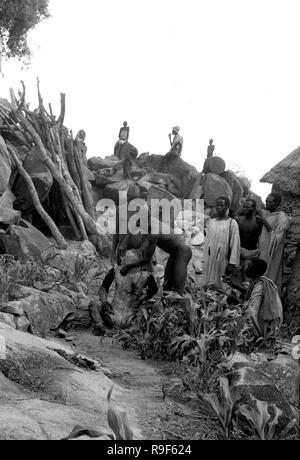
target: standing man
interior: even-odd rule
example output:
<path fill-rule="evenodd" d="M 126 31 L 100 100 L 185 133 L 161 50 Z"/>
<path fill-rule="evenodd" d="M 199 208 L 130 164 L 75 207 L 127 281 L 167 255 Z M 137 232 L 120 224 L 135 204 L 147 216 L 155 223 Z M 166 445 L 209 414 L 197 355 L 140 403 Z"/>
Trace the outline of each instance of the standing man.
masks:
<path fill-rule="evenodd" d="M 240 260 L 240 241 L 239 230 L 237 222 L 228 216 L 228 211 L 230 204 L 228 197 L 222 196 L 216 200 L 216 209 L 217 217 L 212 219 L 208 225 L 204 248 L 204 265 L 201 285 L 205 288 L 215 288 L 223 290 L 224 286 L 221 278 L 225 273 L 230 274 L 233 272 L 234 268 L 239 266 Z"/>
<path fill-rule="evenodd" d="M 256 201 L 252 199 L 247 199 L 243 205 L 241 214 L 235 218 L 238 224 L 241 243 L 241 259 L 242 277 L 242 281 L 246 281 L 246 271 L 249 264 L 252 261 L 259 258 L 260 251 L 259 250 L 259 240 L 263 227 L 265 227 L 267 233 L 271 230 L 270 224 L 266 220 L 261 213 L 256 210 Z"/>
<path fill-rule="evenodd" d="M 262 232 L 259 244 L 260 248 L 260 258 L 264 260 L 267 264 L 266 276 L 272 280 L 277 285 L 279 296 L 282 292 L 283 266 L 284 245 L 286 232 L 290 219 L 285 212 L 278 210 L 281 202 L 281 195 L 277 193 L 271 193 L 266 200 L 266 211 L 264 211 L 264 216 L 270 227 L 270 232 L 267 231 L 266 226 L 262 231 Z"/>
<path fill-rule="evenodd" d="M 169 136 L 170 144 L 171 148 L 168 154 L 173 156 L 180 157 L 182 152 L 183 144 L 183 137 L 179 134 L 180 128 L 179 126 L 176 126 L 172 128 L 172 134 L 169 134 Z M 172 140 L 172 135 L 174 136 L 173 141 Z"/>
<path fill-rule="evenodd" d="M 213 139 L 210 139 L 209 142 L 209 144 L 207 148 L 207 158 L 212 157 L 215 149 L 215 146 L 213 144 Z"/>
<path fill-rule="evenodd" d="M 119 138 L 114 148 L 114 155 L 122 162 L 123 168 L 123 175 L 124 179 L 131 179 L 132 161 L 133 159 L 137 158 L 138 154 L 138 150 L 132 145 L 128 142 L 129 136 L 129 129 L 128 125 L 126 121 L 124 121 L 123 125 L 120 129 L 119 134 Z"/>

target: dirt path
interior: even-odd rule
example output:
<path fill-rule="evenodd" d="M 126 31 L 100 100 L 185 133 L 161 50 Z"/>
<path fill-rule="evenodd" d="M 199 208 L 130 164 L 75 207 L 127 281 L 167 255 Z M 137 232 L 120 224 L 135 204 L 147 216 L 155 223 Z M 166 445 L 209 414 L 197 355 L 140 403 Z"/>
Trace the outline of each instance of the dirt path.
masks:
<path fill-rule="evenodd" d="M 165 374 L 168 368 L 168 363 L 156 362 L 149 360 L 142 361 L 137 351 L 123 350 L 120 344 L 113 343 L 112 339 L 107 337 L 101 341 L 99 337 L 94 337 L 90 331 L 73 331 L 74 340 L 72 348 L 77 352 L 84 354 L 101 362 L 104 367 L 110 370 L 109 377 L 118 384 L 127 389 L 126 403 L 134 407 L 136 411 L 139 424 L 145 438 L 153 440 L 164 439 L 176 440 L 185 439 L 216 439 L 218 431 L 217 422 L 184 405 L 169 399 L 163 399 L 162 384 L 167 378 Z"/>

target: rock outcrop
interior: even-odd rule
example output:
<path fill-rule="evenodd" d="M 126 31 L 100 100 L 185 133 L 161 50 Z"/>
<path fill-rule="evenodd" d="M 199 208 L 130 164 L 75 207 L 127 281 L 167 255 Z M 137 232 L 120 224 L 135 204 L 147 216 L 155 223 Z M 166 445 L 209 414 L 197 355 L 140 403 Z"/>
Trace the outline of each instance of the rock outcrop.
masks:
<path fill-rule="evenodd" d="M 104 373 L 99 362 L 96 371 L 88 371 L 73 364 L 67 358 L 73 355 L 73 351 L 57 342 L 46 340 L 14 330 L 10 326 L 0 323 L 1 348 L 0 365 L 0 439 L 19 440 L 51 440 L 60 439 L 68 435 L 76 425 L 84 426 L 111 434 L 107 421 L 107 394 L 112 386 L 112 382 Z M 134 427 L 136 420 L 136 415 L 133 406 L 129 407 L 124 402 L 124 391 L 120 386 L 114 385 L 113 399 L 128 413 L 130 422 Z M 135 439 L 141 438 L 140 432 L 134 428 Z"/>

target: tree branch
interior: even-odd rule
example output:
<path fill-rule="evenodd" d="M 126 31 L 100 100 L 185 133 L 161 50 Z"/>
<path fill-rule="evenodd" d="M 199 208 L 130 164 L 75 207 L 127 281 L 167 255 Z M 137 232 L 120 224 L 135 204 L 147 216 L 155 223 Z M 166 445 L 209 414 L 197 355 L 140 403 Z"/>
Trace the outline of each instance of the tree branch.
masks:
<path fill-rule="evenodd" d="M 17 166 L 20 173 L 24 179 L 27 185 L 33 201 L 33 203 L 37 211 L 40 215 L 43 220 L 50 230 L 58 245 L 61 250 L 67 248 L 67 244 L 54 222 L 44 209 L 41 203 L 33 182 L 30 176 L 24 168 L 21 163 L 15 152 L 13 147 L 9 144 L 7 144 L 8 150 L 14 161 Z"/>

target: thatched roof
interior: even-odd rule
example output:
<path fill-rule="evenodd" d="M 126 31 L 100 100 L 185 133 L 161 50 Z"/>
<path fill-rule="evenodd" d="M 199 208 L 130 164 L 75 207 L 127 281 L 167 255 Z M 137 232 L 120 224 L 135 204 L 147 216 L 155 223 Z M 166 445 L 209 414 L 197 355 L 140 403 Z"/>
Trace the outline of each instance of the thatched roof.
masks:
<path fill-rule="evenodd" d="M 281 190 L 293 193 L 294 194 L 300 195 L 300 147 L 298 147 L 284 159 L 276 165 L 267 173 L 260 179 L 261 182 L 265 182 L 278 185 L 281 189 Z"/>

